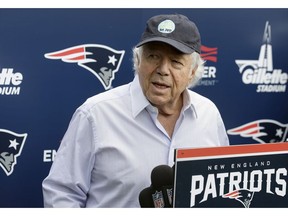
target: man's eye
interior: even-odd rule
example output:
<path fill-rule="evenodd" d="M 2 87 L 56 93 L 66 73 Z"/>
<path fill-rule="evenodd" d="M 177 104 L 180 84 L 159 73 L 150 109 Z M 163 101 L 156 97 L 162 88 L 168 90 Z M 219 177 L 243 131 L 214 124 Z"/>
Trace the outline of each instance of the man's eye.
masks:
<path fill-rule="evenodd" d="M 183 66 L 183 63 L 177 60 L 172 60 L 173 63 L 178 64 Z"/>
<path fill-rule="evenodd" d="M 156 55 L 152 54 L 151 53 L 148 57 L 152 59 L 157 59 L 160 58 Z"/>

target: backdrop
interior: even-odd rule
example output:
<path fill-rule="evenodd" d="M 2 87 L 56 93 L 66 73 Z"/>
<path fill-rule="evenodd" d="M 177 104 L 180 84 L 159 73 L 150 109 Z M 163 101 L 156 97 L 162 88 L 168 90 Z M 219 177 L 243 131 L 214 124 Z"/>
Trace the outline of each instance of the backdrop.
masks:
<path fill-rule="evenodd" d="M 194 90 L 215 102 L 221 113 L 232 145 L 275 142 L 287 140 L 288 120 L 288 92 L 287 88 L 288 70 L 288 9 L 186 9 L 0 9 L 0 149 L 0 207 L 43 207 L 41 183 L 48 173 L 60 143 L 75 109 L 91 96 L 131 81 L 133 77 L 132 64 L 132 48 L 139 40 L 147 19 L 154 15 L 162 13 L 181 13 L 187 16 L 197 24 L 202 37 L 202 56 L 206 61 L 205 73 L 202 80 Z M 85 56 L 86 52 L 93 53 L 102 53 L 100 55 Z M 108 69 L 104 72 L 100 70 L 102 66 Z M 109 62 L 102 58 L 110 56 Z"/>

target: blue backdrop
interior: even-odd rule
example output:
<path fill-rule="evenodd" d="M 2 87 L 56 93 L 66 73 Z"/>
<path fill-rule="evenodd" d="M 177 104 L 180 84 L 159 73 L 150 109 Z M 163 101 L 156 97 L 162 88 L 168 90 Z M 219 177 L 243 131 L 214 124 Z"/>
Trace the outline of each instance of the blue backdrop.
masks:
<path fill-rule="evenodd" d="M 202 37 L 202 56 L 206 61 L 205 73 L 202 80 L 194 90 L 214 101 L 221 113 L 232 145 L 241 144 L 276 142 L 287 140 L 288 120 L 288 92 L 287 88 L 288 72 L 288 9 L 186 9 L 0 9 L 0 119 L 0 192 L 0 207 L 43 207 L 41 183 L 48 173 L 61 140 L 66 130 L 73 113 L 88 97 L 131 81 L 133 78 L 131 49 L 139 40 L 147 19 L 154 15 L 162 13 L 181 13 L 187 16 L 197 24 Z M 83 59 L 82 51 L 89 47 L 98 47 L 115 52 L 122 51 L 122 61 L 118 61 L 113 70 L 114 76 L 107 87 L 95 69 L 81 66 Z"/>

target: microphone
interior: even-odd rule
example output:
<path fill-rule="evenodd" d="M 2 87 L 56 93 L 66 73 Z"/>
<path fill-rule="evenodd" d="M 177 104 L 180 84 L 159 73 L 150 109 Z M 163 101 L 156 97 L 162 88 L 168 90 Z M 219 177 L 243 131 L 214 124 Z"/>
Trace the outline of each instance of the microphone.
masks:
<path fill-rule="evenodd" d="M 141 208 L 155 208 L 154 203 L 152 198 L 153 190 L 151 186 L 149 187 L 148 187 L 142 190 L 139 195 L 139 201 Z"/>
<path fill-rule="evenodd" d="M 141 208 L 171 208 L 172 206 L 173 194 L 173 181 L 174 173 L 172 168 L 167 165 L 159 165 L 152 170 L 151 175 L 151 186 L 144 189 L 140 192 L 139 197 L 139 201 Z"/>

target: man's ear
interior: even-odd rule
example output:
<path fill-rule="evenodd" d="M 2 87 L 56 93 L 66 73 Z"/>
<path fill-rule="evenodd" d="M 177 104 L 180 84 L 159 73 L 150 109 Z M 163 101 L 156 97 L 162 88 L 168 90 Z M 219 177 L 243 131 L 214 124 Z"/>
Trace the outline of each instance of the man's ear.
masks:
<path fill-rule="evenodd" d="M 190 74 L 190 77 L 188 78 L 192 79 L 194 76 L 198 68 L 198 65 L 196 65 L 192 70 Z"/>

